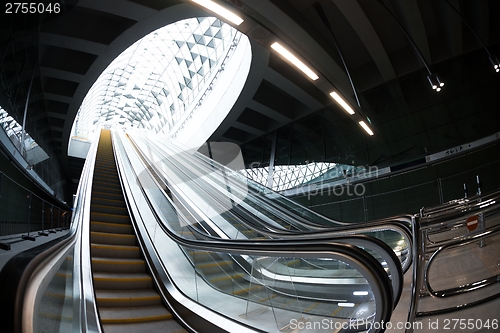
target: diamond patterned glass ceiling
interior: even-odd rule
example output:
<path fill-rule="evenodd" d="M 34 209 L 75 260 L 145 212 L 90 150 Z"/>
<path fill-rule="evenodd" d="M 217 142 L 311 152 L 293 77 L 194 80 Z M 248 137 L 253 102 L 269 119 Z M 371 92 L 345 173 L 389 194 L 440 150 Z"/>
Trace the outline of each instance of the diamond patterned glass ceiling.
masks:
<path fill-rule="evenodd" d="M 204 17 L 183 20 L 156 30 L 135 43 L 114 60 L 93 85 L 81 106 L 75 122 L 75 134 L 86 137 L 103 125 L 114 126 L 128 126 L 148 129 L 158 133 L 168 133 L 194 105 L 202 94 L 213 81 L 225 59 L 229 56 L 233 46 L 239 41 L 241 33 L 216 18 Z"/>
<path fill-rule="evenodd" d="M 248 178 L 252 179 L 252 180 L 265 186 L 271 185 L 271 189 L 275 191 L 282 191 L 306 184 L 308 182 L 322 175 L 332 169 L 336 167 L 337 164 L 333 163 L 328 163 L 315 162 L 302 165 L 279 165 L 274 167 L 271 184 L 269 184 L 269 167 L 258 168 L 250 168 L 241 171 Z"/>

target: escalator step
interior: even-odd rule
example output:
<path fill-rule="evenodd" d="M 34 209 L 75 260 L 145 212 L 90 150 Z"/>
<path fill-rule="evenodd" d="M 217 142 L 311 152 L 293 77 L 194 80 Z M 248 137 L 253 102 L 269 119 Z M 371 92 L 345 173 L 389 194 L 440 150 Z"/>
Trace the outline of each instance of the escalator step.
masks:
<path fill-rule="evenodd" d="M 103 244 L 116 245 L 129 245 L 131 246 L 136 245 L 136 239 L 135 235 L 121 234 L 108 233 L 98 232 L 91 232 L 91 243 Z"/>
<path fill-rule="evenodd" d="M 102 222 L 92 221 L 91 224 L 91 230 L 95 232 L 113 233 L 120 234 L 133 234 L 134 232 L 133 228 L 131 224 L 117 223 Z"/>
<path fill-rule="evenodd" d="M 96 297 L 98 306 L 113 307 L 132 307 L 153 305 L 157 305 L 161 304 L 161 299 L 159 294 L 155 291 L 151 289 L 145 290 L 96 290 Z"/>
<path fill-rule="evenodd" d="M 137 273 L 146 272 L 146 267 L 144 259 L 115 258 L 103 258 L 92 256 L 92 270 L 95 272 L 104 272 Z"/>
<path fill-rule="evenodd" d="M 97 257 L 126 258 L 141 258 L 141 254 L 139 246 L 112 245 L 106 244 L 91 244 L 91 252 L 93 257 Z"/>
<path fill-rule="evenodd" d="M 172 319 L 172 315 L 163 305 L 149 305 L 151 306 L 135 307 L 101 307 L 100 312 L 101 324 L 122 323 L 137 323 L 149 321 L 163 320 Z"/>
<path fill-rule="evenodd" d="M 94 195 L 97 193 L 92 193 L 91 202 L 92 202 L 92 206 L 96 205 L 101 206 L 124 208 L 126 209 L 126 204 L 124 200 L 118 198 L 122 198 L 122 196 L 117 196 L 117 198 L 110 198 L 106 193 L 102 193 L 101 197 Z"/>
<path fill-rule="evenodd" d="M 92 193 L 92 200 L 98 199 L 99 200 L 103 199 L 106 200 L 120 201 L 124 203 L 125 204 L 122 193 L 118 194 L 115 194 L 107 193 L 104 188 L 101 192 L 95 188 L 93 188 Z"/>
<path fill-rule="evenodd" d="M 95 212 L 91 211 L 91 221 L 105 222 L 116 223 L 122 223 L 129 224 L 131 223 L 130 218 L 128 215 L 113 214 L 107 213 L 103 213 Z"/>
<path fill-rule="evenodd" d="M 114 273 L 94 272 L 94 285 L 95 289 L 107 290 L 128 289 L 147 289 L 153 287 L 151 275 L 144 273 Z"/>
<path fill-rule="evenodd" d="M 121 206 L 123 207 L 117 206 L 112 206 L 99 204 L 95 202 L 92 202 L 92 211 L 96 213 L 107 214 L 123 215 L 127 215 L 128 213 L 126 206 Z"/>
<path fill-rule="evenodd" d="M 119 195 L 123 195 L 122 190 L 117 184 L 111 185 L 108 183 L 99 182 L 95 182 L 92 186 L 92 190 L 95 191 L 104 192 L 110 194 Z"/>

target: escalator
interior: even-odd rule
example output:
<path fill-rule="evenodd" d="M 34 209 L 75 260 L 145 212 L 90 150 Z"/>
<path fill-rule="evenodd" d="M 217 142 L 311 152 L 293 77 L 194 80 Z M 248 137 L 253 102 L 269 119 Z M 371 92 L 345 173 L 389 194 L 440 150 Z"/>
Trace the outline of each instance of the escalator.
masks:
<path fill-rule="evenodd" d="M 196 196 L 202 201 L 218 210 L 216 225 L 232 238 L 281 238 L 303 236 L 316 238 L 355 234 L 364 234 L 381 239 L 391 247 L 399 258 L 404 273 L 410 267 L 412 254 L 411 233 L 409 226 L 410 216 L 401 216 L 356 224 L 334 221 L 295 203 L 246 178 L 242 178 L 238 173 L 197 152 L 182 148 L 173 143 L 166 144 L 164 140 L 157 140 L 153 138 L 146 138 L 140 133 L 133 132 L 131 139 L 156 171 L 168 183 L 173 185 L 170 190 L 180 197 L 184 196 L 188 200 Z M 234 230 L 238 231 L 235 235 Z"/>
<path fill-rule="evenodd" d="M 348 237 L 356 233 L 369 231 L 373 234 L 377 232 L 379 228 L 383 231 L 392 227 L 385 225 L 381 227 L 363 226 L 365 230 L 342 226 L 336 230 L 329 229 L 309 230 L 291 230 L 283 226 L 279 228 L 280 223 L 272 217 L 276 217 L 285 222 L 297 221 L 296 216 L 288 215 L 283 211 L 269 207 L 264 210 L 267 204 L 263 202 L 256 204 L 247 205 L 252 195 L 236 194 L 235 185 L 229 189 L 228 170 L 224 172 L 214 172 L 210 161 L 198 167 L 194 157 L 187 153 L 178 151 L 170 156 L 166 156 L 151 143 L 155 140 L 137 140 L 135 135 L 130 139 L 148 166 L 159 179 L 159 184 L 165 184 L 169 189 L 169 196 L 176 199 L 176 203 L 182 203 L 186 206 L 193 207 L 199 205 L 201 214 L 194 219 L 206 225 L 211 235 L 217 235 L 223 238 L 252 240 L 277 239 L 305 239 L 328 240 L 334 238 L 339 241 L 357 245 L 368 251 L 384 265 L 393 283 L 395 304 L 397 304 L 402 291 L 402 267 L 397 267 L 398 259 L 395 252 L 391 251 L 382 241 L 375 247 L 373 241 L 360 243 Z M 257 226 L 259 219 L 263 225 L 268 221 L 267 225 L 261 228 Z M 312 266 L 305 260 L 300 260 L 301 265 Z M 231 202 L 221 202 L 221 198 L 230 198 Z M 400 256 L 403 262 L 407 264 L 406 256 Z M 350 284 L 349 280 L 342 280 L 342 283 Z M 210 217 L 202 211 L 210 211 Z M 355 279 L 359 276 L 355 274 L 351 277 Z M 321 261 L 320 266 L 325 263 Z"/>
<path fill-rule="evenodd" d="M 91 202 L 91 219 L 90 234 L 93 281 L 98 309 L 102 326 L 105 333 L 114 332 L 187 332 L 173 319 L 171 314 L 163 303 L 159 293 L 155 290 L 152 277 L 142 256 L 126 205 L 117 171 L 111 143 L 111 135 L 109 130 L 103 130 L 99 142 L 94 172 Z"/>
<path fill-rule="evenodd" d="M 12 296 L 4 299 L 5 307 L 15 303 L 15 309 L 7 313 L 15 319 L 13 329 L 7 328 L 6 333 L 63 332 L 211 332 L 215 333 L 292 332 L 298 324 L 326 322 L 337 325 L 348 325 L 358 331 L 381 332 L 366 325 L 390 320 L 395 298 L 388 275 L 378 261 L 359 247 L 332 239 L 327 241 L 314 239 L 241 239 L 237 240 L 197 235 L 187 227 L 199 227 L 184 218 L 185 212 L 174 205 L 165 188 L 152 186 L 138 176 L 145 167 L 130 145 L 117 134 L 103 131 L 98 145 L 94 143 L 87 159 L 76 198 L 70 236 L 66 241 L 33 260 L 23 277 L 6 281 L 0 273 L 0 290 L 13 289 Z M 372 241 L 368 238 L 352 236 L 353 240 Z M 51 320 L 40 320 L 40 316 L 49 316 Z M 18 323 L 30 323 L 26 328 Z M 25 316 L 24 309 L 31 309 Z"/>

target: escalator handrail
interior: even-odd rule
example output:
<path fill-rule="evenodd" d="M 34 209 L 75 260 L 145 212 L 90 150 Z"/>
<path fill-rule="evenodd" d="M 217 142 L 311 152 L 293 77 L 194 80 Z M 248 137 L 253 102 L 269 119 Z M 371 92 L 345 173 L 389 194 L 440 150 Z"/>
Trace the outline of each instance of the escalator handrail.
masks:
<path fill-rule="evenodd" d="M 269 192 L 294 206 L 298 206 L 309 213 L 314 215 L 333 224 L 340 224 L 349 227 L 353 224 L 359 226 L 364 224 L 371 225 L 375 225 L 381 223 L 386 223 L 390 222 L 399 225 L 403 225 L 411 234 L 411 222 L 412 214 L 402 214 L 384 218 L 369 221 L 357 222 L 347 222 L 335 220 L 299 204 L 288 198 L 280 193 L 266 187 L 264 188 Z M 206 156 L 196 151 L 193 156 L 199 159 L 207 160 L 221 169 L 226 171 L 233 171 L 226 166 L 213 159 L 210 159 Z M 331 227 L 309 221 L 312 227 L 331 228 Z M 262 185 L 248 178 L 245 179 L 258 187 L 262 188 Z M 169 141 L 173 146 L 180 150 L 181 148 L 175 145 L 179 143 Z"/>
<path fill-rule="evenodd" d="M 406 214 L 397 215 L 393 217 L 384 218 L 370 221 L 358 222 L 345 222 L 334 220 L 295 202 L 275 191 L 266 188 L 269 192 L 273 192 L 273 194 L 278 196 L 295 206 L 298 206 L 302 209 L 324 220 L 331 222 L 331 224 L 342 224 L 342 226 L 337 226 L 333 227 L 312 222 L 306 219 L 302 219 L 304 223 L 308 223 L 310 228 L 314 229 L 318 228 L 322 230 L 326 229 L 347 230 L 354 228 L 358 229 L 364 226 L 375 226 L 380 225 L 393 224 L 400 228 L 404 228 L 406 232 L 404 233 L 411 235 L 411 219 L 412 215 Z M 217 166 L 221 169 L 227 172 L 232 171 L 225 166 L 214 160 L 205 161 Z M 197 152 L 193 156 L 200 159 L 209 160 L 206 156 Z M 290 215 L 290 210 L 284 211 L 275 205 L 272 204 L 274 209 L 279 209 L 280 212 Z M 259 186 L 263 186 L 247 178 L 246 180 Z M 148 140 L 148 143 L 155 143 L 154 140 Z M 162 152 L 167 159 L 170 156 L 165 156 L 165 152 Z M 411 241 L 410 237 L 409 241 Z"/>

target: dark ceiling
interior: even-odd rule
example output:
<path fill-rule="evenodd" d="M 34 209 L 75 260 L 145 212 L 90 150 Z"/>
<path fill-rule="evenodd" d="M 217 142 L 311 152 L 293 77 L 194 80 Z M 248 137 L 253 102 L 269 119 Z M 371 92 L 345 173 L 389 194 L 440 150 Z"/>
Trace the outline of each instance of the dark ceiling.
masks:
<path fill-rule="evenodd" d="M 438 151 L 480 138 L 500 130 L 500 73 L 495 73 L 488 59 L 489 54 L 500 55 L 500 0 L 273 0 L 269 1 L 230 0 L 218 2 L 239 13 L 246 21 L 237 28 L 251 37 L 253 58 L 249 79 L 231 112 L 210 139 L 214 141 L 230 141 L 241 145 L 246 162 L 268 163 L 273 139 L 277 142 L 276 163 L 283 164 L 311 161 L 327 161 L 351 164 L 390 165 L 407 162 Z M 157 28 L 184 18 L 207 14 L 191 1 L 153 0 L 60 0 L 61 12 L 40 14 L 6 14 L 3 8 L 0 20 L 0 54 L 1 82 L 0 105 L 21 123 L 32 74 L 34 78 L 29 101 L 27 131 L 62 168 L 66 183 L 75 187 L 83 162 L 67 156 L 68 141 L 74 118 L 84 97 L 99 75 L 114 58 L 135 41 Z M 321 78 L 314 82 L 302 75 L 269 49 L 270 43 L 280 39 L 316 71 Z M 349 117 L 327 94 L 333 89 L 340 91 L 358 111 L 355 117 Z M 445 85 L 440 93 L 433 92 L 427 80 L 428 72 L 437 73 Z M 369 119 L 376 134 L 370 138 L 359 126 L 357 121 Z"/>

